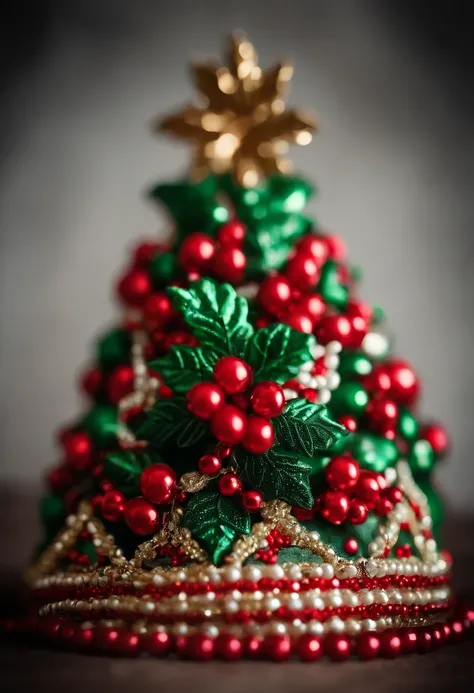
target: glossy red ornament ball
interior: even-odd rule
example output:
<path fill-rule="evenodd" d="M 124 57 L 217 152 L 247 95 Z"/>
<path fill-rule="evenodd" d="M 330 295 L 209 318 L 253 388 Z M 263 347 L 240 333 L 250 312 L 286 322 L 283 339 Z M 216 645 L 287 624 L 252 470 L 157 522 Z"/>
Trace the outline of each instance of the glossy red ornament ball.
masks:
<path fill-rule="evenodd" d="M 270 381 L 264 381 L 255 385 L 251 393 L 250 402 L 252 408 L 255 413 L 268 418 L 272 418 L 281 415 L 285 407 L 285 396 L 282 388 L 277 383 Z"/>
<path fill-rule="evenodd" d="M 308 234 L 301 237 L 296 244 L 298 251 L 311 256 L 315 261 L 318 267 L 321 268 L 328 258 L 329 253 L 327 241 L 324 237 L 313 234 Z"/>
<path fill-rule="evenodd" d="M 290 308 L 287 314 L 282 317 L 282 321 L 296 331 L 308 334 L 312 334 L 314 327 L 314 323 L 308 313 L 302 312 L 296 308 L 294 309 Z"/>
<path fill-rule="evenodd" d="M 46 479 L 48 484 L 55 493 L 60 493 L 70 488 L 74 482 L 74 471 L 68 465 L 62 464 L 52 468 L 47 472 Z"/>
<path fill-rule="evenodd" d="M 151 503 L 144 499 L 140 498 L 136 498 L 126 502 L 124 510 L 124 517 L 127 524 L 133 532 L 139 535 L 147 535 L 155 533 L 159 527 L 159 515 L 157 510 Z"/>
<path fill-rule="evenodd" d="M 330 234 L 323 237 L 327 245 L 329 258 L 337 261 L 341 261 L 345 259 L 347 255 L 347 249 L 345 243 L 342 238 L 338 235 L 334 234 Z"/>
<path fill-rule="evenodd" d="M 225 404 L 211 417 L 211 431 L 217 440 L 228 445 L 235 445 L 241 442 L 245 431 L 247 419 L 246 415 L 241 409 L 234 405 L 229 404 Z"/>
<path fill-rule="evenodd" d="M 199 661 L 208 661 L 212 659 L 214 654 L 214 639 L 203 633 L 196 633 L 189 637 L 187 641 L 186 653 L 191 659 Z"/>
<path fill-rule="evenodd" d="M 128 656 L 138 656 L 140 652 L 141 647 L 141 643 L 140 636 L 136 633 L 132 632 L 128 630 L 123 630 L 119 632 L 119 636 L 117 640 L 115 649 L 122 654 Z"/>
<path fill-rule="evenodd" d="M 263 639 L 255 635 L 249 635 L 244 637 L 243 642 L 243 648 L 246 656 L 250 659 L 258 659 L 262 655 L 263 649 Z"/>
<path fill-rule="evenodd" d="M 113 521 L 118 521 L 123 515 L 125 503 L 125 497 L 120 491 L 114 490 L 110 490 L 104 494 L 100 506 L 102 515 L 106 520 Z"/>
<path fill-rule="evenodd" d="M 361 633 L 357 640 L 357 654 L 360 659 L 365 660 L 370 660 L 375 658 L 379 655 L 380 649 L 380 639 L 378 635 L 369 631 Z"/>
<path fill-rule="evenodd" d="M 277 315 L 289 305 L 292 295 L 292 288 L 290 283 L 286 277 L 277 274 L 268 276 L 261 284 L 257 297 L 257 301 L 264 310 L 273 315 Z"/>
<path fill-rule="evenodd" d="M 413 404 L 419 396 L 420 386 L 418 379 L 410 364 L 404 361 L 397 359 L 393 359 L 385 363 L 385 367 L 390 379 L 390 383 L 389 396 L 395 400 L 400 406 L 409 406 Z"/>
<path fill-rule="evenodd" d="M 91 367 L 82 374 L 80 380 L 80 385 L 83 392 L 93 398 L 96 398 L 100 393 L 103 387 L 104 379 L 100 370 L 96 367 Z"/>
<path fill-rule="evenodd" d="M 291 640 L 287 635 L 274 634 L 265 636 L 263 644 L 263 649 L 266 656 L 271 660 L 279 662 L 289 660 L 291 653 Z"/>
<path fill-rule="evenodd" d="M 209 419 L 221 408 L 225 405 L 225 396 L 221 387 L 215 383 L 207 382 L 200 382 L 193 386 L 188 392 L 186 396 L 186 405 L 188 410 L 195 416 L 205 420 Z"/>
<path fill-rule="evenodd" d="M 225 660 L 230 661 L 235 661 L 241 658 L 243 653 L 243 644 L 241 640 L 235 636 L 229 633 L 221 633 L 215 638 L 214 647 L 216 655 Z"/>
<path fill-rule="evenodd" d="M 401 654 L 402 650 L 402 644 L 401 640 L 399 636 L 395 631 L 388 630 L 380 633 L 380 654 L 387 658 L 393 658 Z"/>
<path fill-rule="evenodd" d="M 232 356 L 223 356 L 216 364 L 213 371 L 214 378 L 227 394 L 236 394 L 242 392 L 248 388 L 252 382 L 253 374 L 252 370 L 249 365 L 239 358 Z"/>
<path fill-rule="evenodd" d="M 132 392 L 134 388 L 134 384 L 135 376 L 132 367 L 127 365 L 120 365 L 110 374 L 107 380 L 107 394 L 110 401 L 114 404 L 118 404 L 120 400 Z"/>
<path fill-rule="evenodd" d="M 347 519 L 349 508 L 349 497 L 344 493 L 340 491 L 334 491 L 330 490 L 323 493 L 321 497 L 321 515 L 330 523 L 338 525 L 343 523 Z"/>
<path fill-rule="evenodd" d="M 324 640 L 324 648 L 325 654 L 335 661 L 342 661 L 346 660 L 351 656 L 352 648 L 351 641 L 349 637 L 343 634 L 329 633 Z"/>
<path fill-rule="evenodd" d="M 366 390 L 370 393 L 377 396 L 388 395 L 391 385 L 391 380 L 388 372 L 384 364 L 379 364 L 373 368 L 372 372 L 362 378 L 362 382 Z"/>
<path fill-rule="evenodd" d="M 212 476 L 216 474 L 221 470 L 222 466 L 221 460 L 218 456 L 210 454 L 205 454 L 199 459 L 198 464 L 198 468 L 200 472 L 207 475 Z"/>
<path fill-rule="evenodd" d="M 233 246 L 224 245 L 215 252 L 212 262 L 213 272 L 220 280 L 236 284 L 242 281 L 244 277 L 246 264 L 246 257 L 240 248 Z"/>
<path fill-rule="evenodd" d="M 366 409 L 366 414 L 369 425 L 371 429 L 376 431 L 382 435 L 395 429 L 398 420 L 399 412 L 397 404 L 391 399 L 380 398 L 370 400 Z"/>
<path fill-rule="evenodd" d="M 343 491 L 355 486 L 359 478 L 360 469 L 358 463 L 351 456 L 337 456 L 331 460 L 325 469 L 325 477 L 331 489 Z"/>
<path fill-rule="evenodd" d="M 372 306 L 368 303 L 359 299 L 351 298 L 347 303 L 346 309 L 346 313 L 348 316 L 355 317 L 357 316 L 363 318 L 366 324 L 369 326 L 373 316 L 373 310 Z"/>
<path fill-rule="evenodd" d="M 118 295 L 125 304 L 132 307 L 138 308 L 142 308 L 152 291 L 152 284 L 150 276 L 147 271 L 139 268 L 134 268 L 123 277 L 119 282 L 117 289 Z"/>
<path fill-rule="evenodd" d="M 89 647 L 92 643 L 94 639 L 95 633 L 94 629 L 90 628 L 84 628 L 79 625 L 76 629 L 74 634 L 73 639 L 74 644 L 80 648 L 85 648 Z"/>
<path fill-rule="evenodd" d="M 316 285 L 319 277 L 319 269 L 313 257 L 307 253 L 301 252 L 297 252 L 295 256 L 289 260 L 285 269 L 285 274 L 292 286 L 301 291 L 308 291 Z"/>
<path fill-rule="evenodd" d="M 158 505 L 167 504 L 171 501 L 176 489 L 177 478 L 173 469 L 164 463 L 157 463 L 151 465 L 142 472 L 140 478 L 140 488 L 142 493 L 145 498 Z"/>
<path fill-rule="evenodd" d="M 227 473 L 220 477 L 219 482 L 219 489 L 221 494 L 225 496 L 230 496 L 240 494 L 242 489 L 242 484 L 236 475 L 231 473 Z"/>
<path fill-rule="evenodd" d="M 349 555 L 353 555 L 357 554 L 359 547 L 357 540 L 355 538 L 351 537 L 346 540 L 343 547 L 345 552 Z"/>
<path fill-rule="evenodd" d="M 273 445 L 275 441 L 275 435 L 273 426 L 270 420 L 258 415 L 250 415 L 247 419 L 245 430 L 241 443 L 245 449 L 253 454 L 261 454 L 269 450 Z"/>
<path fill-rule="evenodd" d="M 368 325 L 366 321 L 363 317 L 355 315 L 356 316 L 347 316 L 351 325 L 350 347 L 354 349 L 358 349 L 361 345 L 368 331 Z"/>
<path fill-rule="evenodd" d="M 350 415 L 341 415 L 338 419 L 338 423 L 345 427 L 349 431 L 352 433 L 357 430 L 357 419 Z"/>
<path fill-rule="evenodd" d="M 320 295 L 316 293 L 310 293 L 302 296 L 296 303 L 295 308 L 296 312 L 303 314 L 308 315 L 312 321 L 314 325 L 318 324 L 325 312 L 326 308 L 326 304 Z"/>
<path fill-rule="evenodd" d="M 115 628 L 101 625 L 95 629 L 95 645 L 100 649 L 109 651 L 115 649 L 119 636 L 119 630 Z"/>
<path fill-rule="evenodd" d="M 160 243 L 152 241 L 146 241 L 139 244 L 135 249 L 133 254 L 134 264 L 136 266 L 147 266 L 161 250 L 161 252 L 168 250 L 168 247 Z"/>
<path fill-rule="evenodd" d="M 337 341 L 341 343 L 343 347 L 347 347 L 351 346 L 352 332 L 352 325 L 350 319 L 343 315 L 331 315 L 323 318 L 319 324 L 316 333 L 319 344 L 325 345 L 332 341 Z"/>
<path fill-rule="evenodd" d="M 383 495 L 388 498 L 391 503 L 394 504 L 401 502 L 403 498 L 403 492 L 399 487 L 393 486 L 383 491 Z"/>
<path fill-rule="evenodd" d="M 321 641 L 318 637 L 309 633 L 306 633 L 301 635 L 297 643 L 297 650 L 299 657 L 302 661 L 317 661 L 323 656 L 323 649 Z"/>
<path fill-rule="evenodd" d="M 171 645 L 171 639 L 168 633 L 162 631 L 150 632 L 146 637 L 144 645 L 146 650 L 153 654 L 158 656 L 162 656 L 166 654 L 170 651 Z"/>
<path fill-rule="evenodd" d="M 240 246 L 244 239 L 246 231 L 245 225 L 237 219 L 232 219 L 220 228 L 217 234 L 217 240 L 222 245 L 235 245 Z"/>
<path fill-rule="evenodd" d="M 68 464 L 78 471 L 84 471 L 92 465 L 93 461 L 93 442 L 89 435 L 84 432 L 78 431 L 72 433 L 65 438 L 63 444 L 65 457 Z"/>
<path fill-rule="evenodd" d="M 255 490 L 249 490 L 242 493 L 242 503 L 245 509 L 246 509 L 250 512 L 257 512 L 261 508 L 263 501 L 262 495 L 259 491 Z"/>
<path fill-rule="evenodd" d="M 433 423 L 423 426 L 421 429 L 419 437 L 423 440 L 425 440 L 429 442 L 435 454 L 440 456 L 446 454 L 450 446 L 449 438 L 446 430 L 442 425 Z"/>
<path fill-rule="evenodd" d="M 155 330 L 162 329 L 169 322 L 171 318 L 176 316 L 178 314 L 174 310 L 169 296 L 164 292 L 156 292 L 149 296 L 144 305 L 143 312 L 144 318 L 149 328 Z"/>
<path fill-rule="evenodd" d="M 182 269 L 186 271 L 201 270 L 205 269 L 209 266 L 210 262 L 214 255 L 216 248 L 214 240 L 209 236 L 203 233 L 197 232 L 185 238 L 179 250 L 178 257 L 179 263 Z"/>
<path fill-rule="evenodd" d="M 355 493 L 358 499 L 367 503 L 374 504 L 380 499 L 380 487 L 376 478 L 375 475 L 370 472 L 362 471 L 355 489 Z"/>

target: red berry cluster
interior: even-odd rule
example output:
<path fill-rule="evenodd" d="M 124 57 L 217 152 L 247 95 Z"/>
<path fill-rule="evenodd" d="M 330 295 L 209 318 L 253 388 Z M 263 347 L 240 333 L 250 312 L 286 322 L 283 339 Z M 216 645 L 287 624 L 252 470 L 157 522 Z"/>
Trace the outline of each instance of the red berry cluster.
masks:
<path fill-rule="evenodd" d="M 275 564 L 278 559 L 278 554 L 281 549 L 290 547 L 292 543 L 291 537 L 280 533 L 278 529 L 274 528 L 270 532 L 265 539 L 269 547 L 263 547 L 258 549 L 255 554 L 255 558 L 267 564 Z"/>
<path fill-rule="evenodd" d="M 189 280 L 195 280 L 204 275 L 211 276 L 223 281 L 238 284 L 243 280 L 246 266 L 246 257 L 242 250 L 242 246 L 246 231 L 245 227 L 239 220 L 234 219 L 222 226 L 217 233 L 216 240 L 204 233 L 196 232 L 188 236 L 183 242 L 178 253 L 178 262 L 180 267 L 188 276 Z"/>
<path fill-rule="evenodd" d="M 249 453 L 260 454 L 265 452 L 274 445 L 275 435 L 270 419 L 281 414 L 284 408 L 285 400 L 282 388 L 274 382 L 259 383 L 252 387 L 253 375 L 251 367 L 241 359 L 233 356 L 224 356 L 216 364 L 213 371 L 214 382 L 199 382 L 189 390 L 186 398 L 188 410 L 196 417 L 210 421 L 210 428 L 217 440 L 227 446 L 241 444 Z"/>

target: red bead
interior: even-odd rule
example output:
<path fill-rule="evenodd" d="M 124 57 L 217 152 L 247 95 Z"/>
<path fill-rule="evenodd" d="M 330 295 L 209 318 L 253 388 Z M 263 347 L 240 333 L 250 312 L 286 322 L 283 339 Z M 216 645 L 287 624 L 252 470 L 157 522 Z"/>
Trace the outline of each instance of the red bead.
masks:
<path fill-rule="evenodd" d="M 368 660 L 376 658 L 380 651 L 380 641 L 379 636 L 369 632 L 364 632 L 357 638 L 357 654 L 361 660 Z"/>
<path fill-rule="evenodd" d="M 246 228 L 244 224 L 237 219 L 232 219 L 220 228 L 217 234 L 217 240 L 222 245 L 241 245 L 245 236 Z"/>
<path fill-rule="evenodd" d="M 228 633 L 222 633 L 216 637 L 214 642 L 216 655 L 228 661 L 236 661 L 242 657 L 243 649 L 242 641 L 235 636 Z"/>
<path fill-rule="evenodd" d="M 357 431 L 357 421 L 355 417 L 348 415 L 341 415 L 338 419 L 338 423 L 345 427 L 348 431 L 353 432 Z"/>
<path fill-rule="evenodd" d="M 152 290 L 152 284 L 150 276 L 147 271 L 139 268 L 135 268 L 125 275 L 120 281 L 117 288 L 118 294 L 122 301 L 127 305 L 137 308 L 143 307 L 144 304 Z"/>
<path fill-rule="evenodd" d="M 351 524 L 358 525 L 363 524 L 367 520 L 368 514 L 368 510 L 367 506 L 363 503 L 356 499 L 352 499 L 349 505 L 349 509 L 347 519 Z"/>
<path fill-rule="evenodd" d="M 46 479 L 48 484 L 54 492 L 59 493 L 66 490 L 71 487 L 74 482 L 74 474 L 72 469 L 65 465 L 60 465 L 49 470 L 46 476 Z"/>
<path fill-rule="evenodd" d="M 178 314 L 174 310 L 169 296 L 163 292 L 157 292 L 150 295 L 146 300 L 143 311 L 144 318 L 149 328 L 155 330 L 159 330 L 166 326 L 170 319 L 176 316 Z"/>
<path fill-rule="evenodd" d="M 102 515 L 106 520 L 113 521 L 117 521 L 122 517 L 125 503 L 125 497 L 120 491 L 112 490 L 105 493 L 100 506 Z"/>
<path fill-rule="evenodd" d="M 146 500 L 139 498 L 130 500 L 126 503 L 124 511 L 124 517 L 127 524 L 134 533 L 141 535 L 146 535 L 155 533 L 158 529 L 159 525 L 159 515 L 155 507 Z"/>
<path fill-rule="evenodd" d="M 152 242 L 142 242 L 135 248 L 133 256 L 135 266 L 147 266 L 153 259 L 158 252 L 162 252 L 168 249 L 167 247 L 160 243 L 155 242 L 151 241 Z"/>
<path fill-rule="evenodd" d="M 145 649 L 151 653 L 158 656 L 162 656 L 168 653 L 171 646 L 171 642 L 170 637 L 167 632 L 161 631 L 157 631 L 155 632 L 149 633 L 146 637 L 144 645 Z"/>
<path fill-rule="evenodd" d="M 373 310 L 371 306 L 367 303 L 358 299 L 351 298 L 348 302 L 346 308 L 346 315 L 353 317 L 359 317 L 363 318 L 366 323 L 370 324 L 373 314 Z"/>
<path fill-rule="evenodd" d="M 311 256 L 315 261 L 318 267 L 318 268 L 322 267 L 328 258 L 329 251 L 328 250 L 328 245 L 324 237 L 312 234 L 308 234 L 299 239 L 296 245 L 298 251 Z"/>
<path fill-rule="evenodd" d="M 93 398 L 97 398 L 101 391 L 103 386 L 103 378 L 102 374 L 99 369 L 95 367 L 91 367 L 83 373 L 80 379 L 80 384 L 83 392 Z"/>
<path fill-rule="evenodd" d="M 221 387 L 215 383 L 207 382 L 201 382 L 193 386 L 188 392 L 186 398 L 187 409 L 195 416 L 205 420 L 209 419 L 220 409 L 225 405 L 225 396 Z"/>
<path fill-rule="evenodd" d="M 185 238 L 179 250 L 178 257 L 180 265 L 185 271 L 189 272 L 195 270 L 203 270 L 210 266 L 210 262 L 214 255 L 216 247 L 213 239 L 204 233 L 196 232 Z"/>
<path fill-rule="evenodd" d="M 292 295 L 292 288 L 287 278 L 280 275 L 269 275 L 261 284 L 257 297 L 258 303 L 269 313 L 276 315 L 278 314 L 289 305 Z"/>
<path fill-rule="evenodd" d="M 345 552 L 349 555 L 353 555 L 357 554 L 359 547 L 357 540 L 354 538 L 348 538 L 344 543 L 343 547 Z"/>
<path fill-rule="evenodd" d="M 419 395 L 420 388 L 418 380 L 411 366 L 405 361 L 393 359 L 385 363 L 385 367 L 389 376 L 391 385 L 390 386 L 389 394 L 400 406 L 410 406 L 415 402 Z"/>
<path fill-rule="evenodd" d="M 342 661 L 346 660 L 350 657 L 352 648 L 350 639 L 346 635 L 333 633 L 329 633 L 324 640 L 324 651 L 329 657 L 335 661 Z"/>
<path fill-rule="evenodd" d="M 303 291 L 307 291 L 315 286 L 319 277 L 319 271 L 318 266 L 313 258 L 310 254 L 302 252 L 297 252 L 295 256 L 289 261 L 285 269 L 285 274 L 293 287 Z"/>
<path fill-rule="evenodd" d="M 200 633 L 196 633 L 189 638 L 187 644 L 187 653 L 190 658 L 200 661 L 208 661 L 212 659 L 214 654 L 214 640 L 210 636 Z"/>
<path fill-rule="evenodd" d="M 387 497 L 383 497 L 376 502 L 375 509 L 376 513 L 381 516 L 387 516 L 393 509 L 393 503 Z"/>
<path fill-rule="evenodd" d="M 320 295 L 315 293 L 303 295 L 296 304 L 295 308 L 296 312 L 309 316 L 312 321 L 313 325 L 318 324 L 325 312 L 326 308 L 326 304 Z"/>
<path fill-rule="evenodd" d="M 420 438 L 429 442 L 436 455 L 442 455 L 446 454 L 450 446 L 449 439 L 446 429 L 441 424 L 430 424 L 423 426 L 420 432 Z"/>
<path fill-rule="evenodd" d="M 319 638 L 309 633 L 305 633 L 298 639 L 297 646 L 298 655 L 302 661 L 317 661 L 323 656 L 323 649 L 321 641 Z"/>
<path fill-rule="evenodd" d="M 288 660 L 291 654 L 291 642 L 289 636 L 274 634 L 266 636 L 263 644 L 263 648 L 266 656 L 273 661 L 284 661 Z"/>
<path fill-rule="evenodd" d="M 243 360 L 233 356 L 223 356 L 216 364 L 214 368 L 213 374 L 216 381 L 223 389 L 228 394 L 236 394 L 242 392 L 248 388 L 252 382 L 253 374 L 252 369 Z"/>
<path fill-rule="evenodd" d="M 174 330 L 166 335 L 163 340 L 163 346 L 166 351 L 170 350 L 172 346 L 176 345 L 197 346 L 198 340 L 190 333 L 184 330 Z"/>
<path fill-rule="evenodd" d="M 273 445 L 275 441 L 275 435 L 272 423 L 267 419 L 263 417 L 255 415 L 250 415 L 247 419 L 245 430 L 241 443 L 246 450 L 254 454 L 261 454 L 269 450 Z"/>
<path fill-rule="evenodd" d="M 225 459 L 230 456 L 230 455 L 232 451 L 232 447 L 227 445 L 219 444 L 215 449 L 215 453 L 219 458 L 221 460 Z"/>
<path fill-rule="evenodd" d="M 402 490 L 398 487 L 389 487 L 384 492 L 384 496 L 386 496 L 392 504 L 396 504 L 400 502 L 403 498 L 403 494 Z"/>
<path fill-rule="evenodd" d="M 366 413 L 369 425 L 372 429 L 383 435 L 389 431 L 394 430 L 398 421 L 399 411 L 395 401 L 388 399 L 373 399 L 367 404 Z"/>
<path fill-rule="evenodd" d="M 243 643 L 243 648 L 245 653 L 248 658 L 252 659 L 256 659 L 260 657 L 262 653 L 263 647 L 263 640 L 258 637 L 253 635 L 249 635 L 244 638 Z"/>
<path fill-rule="evenodd" d="M 132 392 L 134 388 L 134 384 L 135 376 L 132 367 L 125 365 L 120 365 L 110 374 L 107 380 L 107 393 L 110 400 L 113 404 L 118 404 L 120 400 Z"/>
<path fill-rule="evenodd" d="M 349 508 L 349 499 L 347 495 L 340 491 L 326 491 L 321 498 L 321 514 L 326 520 L 336 525 L 341 524 L 347 519 Z"/>
<path fill-rule="evenodd" d="M 216 438 L 221 442 L 227 445 L 234 445 L 240 443 L 243 437 L 245 430 L 247 418 L 244 412 L 234 405 L 228 404 L 224 404 L 213 416 L 211 420 L 211 431 Z"/>
<path fill-rule="evenodd" d="M 323 318 L 318 327 L 316 333 L 319 344 L 325 345 L 332 341 L 337 341 L 341 343 L 343 347 L 347 347 L 351 346 L 352 332 L 352 325 L 350 320 L 344 315 L 331 315 Z"/>
<path fill-rule="evenodd" d="M 127 630 L 119 631 L 119 635 L 117 639 L 115 648 L 123 655 L 130 656 L 137 656 L 140 652 L 140 648 L 141 644 L 139 635 Z"/>
<path fill-rule="evenodd" d="M 355 486 L 359 478 L 360 471 L 359 464 L 352 458 L 348 456 L 337 456 L 331 460 L 325 469 L 325 478 L 331 488 L 335 490 L 346 490 Z"/>
<path fill-rule="evenodd" d="M 223 281 L 229 282 L 233 284 L 241 282 L 244 278 L 246 263 L 246 257 L 242 251 L 237 247 L 224 245 L 215 252 L 212 262 L 213 271 L 216 276 Z"/>
<path fill-rule="evenodd" d="M 344 260 L 347 254 L 347 249 L 345 244 L 341 237 L 335 234 L 325 235 L 324 239 L 327 245 L 328 251 L 328 256 L 332 259 L 339 261 Z"/>
<path fill-rule="evenodd" d="M 396 632 L 392 631 L 385 631 L 380 634 L 380 651 L 381 655 L 387 658 L 393 658 L 401 654 L 402 650 L 402 643 L 400 638 Z"/>
<path fill-rule="evenodd" d="M 199 471 L 204 474 L 211 476 L 215 475 L 221 470 L 222 466 L 221 460 L 216 455 L 206 454 L 199 459 L 198 466 Z"/>
<path fill-rule="evenodd" d="M 255 385 L 252 391 L 250 402 L 252 408 L 255 413 L 268 418 L 272 418 L 281 415 L 285 406 L 285 396 L 282 388 L 276 382 L 266 381 Z"/>
<path fill-rule="evenodd" d="M 256 490 L 249 490 L 242 493 L 242 503 L 245 509 L 250 512 L 254 512 L 258 511 L 261 507 L 263 502 L 263 498 L 261 493 Z"/>
<path fill-rule="evenodd" d="M 347 316 L 350 322 L 351 326 L 351 334 L 349 347 L 356 349 L 360 347 L 368 331 L 368 325 L 366 321 L 363 317 L 355 315 Z"/>
<path fill-rule="evenodd" d="M 355 490 L 356 495 L 359 500 L 371 503 L 376 503 L 380 497 L 380 487 L 375 477 L 371 472 L 363 471 L 361 473 L 357 484 Z"/>
<path fill-rule="evenodd" d="M 79 471 L 84 471 L 90 467 L 93 461 L 93 444 L 91 438 L 87 433 L 78 431 L 68 435 L 64 441 L 64 450 L 66 461 L 75 469 Z"/>
<path fill-rule="evenodd" d="M 288 313 L 282 317 L 283 322 L 289 326 L 293 329 L 299 332 L 310 334 L 313 332 L 314 326 L 313 322 L 311 318 L 308 313 L 301 312 L 297 309 L 290 309 Z"/>
<path fill-rule="evenodd" d="M 103 626 L 99 626 L 96 628 L 95 639 L 95 643 L 100 649 L 109 650 L 115 649 L 117 642 L 119 638 L 119 631 L 115 628 Z"/>
<path fill-rule="evenodd" d="M 402 628 L 399 632 L 399 636 L 401 640 L 402 651 L 408 654 L 414 652 L 418 649 L 419 642 L 418 641 L 418 634 L 416 628 Z"/>
<path fill-rule="evenodd" d="M 236 494 L 240 494 L 242 487 L 241 481 L 238 478 L 238 477 L 231 473 L 227 473 L 220 477 L 219 482 L 219 489 L 221 494 L 225 496 L 231 496 Z"/>
<path fill-rule="evenodd" d="M 157 463 L 150 466 L 141 473 L 140 480 L 140 489 L 145 498 L 159 505 L 170 503 L 176 489 L 176 484 L 177 478 L 173 469 L 167 465 L 162 463 Z"/>
<path fill-rule="evenodd" d="M 363 378 L 363 384 L 369 393 L 379 396 L 382 395 L 387 395 L 390 389 L 391 385 L 390 377 L 384 365 L 383 364 L 373 367 L 372 372 Z"/>

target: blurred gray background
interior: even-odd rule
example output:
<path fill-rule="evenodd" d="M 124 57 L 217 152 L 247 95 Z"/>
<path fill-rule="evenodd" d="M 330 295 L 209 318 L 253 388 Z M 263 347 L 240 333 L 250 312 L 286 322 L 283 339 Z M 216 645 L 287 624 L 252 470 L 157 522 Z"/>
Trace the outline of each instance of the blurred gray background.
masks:
<path fill-rule="evenodd" d="M 127 259 L 128 248 L 142 237 L 159 237 L 161 218 L 139 195 L 150 182 L 179 176 L 189 156 L 184 146 L 151 136 L 147 130 L 150 117 L 173 109 L 194 95 L 187 73 L 188 58 L 221 53 L 226 35 L 236 27 L 245 30 L 255 44 L 264 66 L 289 55 L 296 65 L 290 102 L 316 110 L 322 127 L 312 146 L 292 151 L 296 167 L 319 185 L 320 193 L 312 209 L 324 226 L 345 236 L 352 261 L 365 269 L 362 297 L 385 308 L 401 354 L 412 361 L 424 381 L 424 412 L 447 423 L 454 440 L 453 458 L 438 474 L 447 496 L 459 509 L 473 509 L 474 471 L 472 449 L 474 382 L 472 365 L 474 237 L 474 154 L 472 84 L 472 31 L 462 4 L 341 0 L 138 0 L 18 1 L 4 12 L 0 45 L 2 72 L 0 195 L 1 262 L 0 266 L 1 400 L 0 460 L 2 482 L 35 483 L 54 458 L 53 429 L 76 413 L 80 404 L 73 380 L 79 364 L 87 362 L 92 338 L 118 314 L 112 300 L 111 279 Z"/>

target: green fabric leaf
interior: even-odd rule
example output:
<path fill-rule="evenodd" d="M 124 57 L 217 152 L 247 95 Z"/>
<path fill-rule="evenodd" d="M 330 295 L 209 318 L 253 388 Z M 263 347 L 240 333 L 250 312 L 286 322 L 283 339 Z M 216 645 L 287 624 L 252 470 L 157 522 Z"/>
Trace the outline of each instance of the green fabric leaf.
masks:
<path fill-rule="evenodd" d="M 201 347 L 177 346 L 173 346 L 168 355 L 160 359 L 149 364 L 149 367 L 163 378 L 165 383 L 176 393 L 186 393 L 196 383 L 212 379 L 213 368 L 219 357 L 216 353 L 209 349 Z"/>
<path fill-rule="evenodd" d="M 326 522 L 323 518 L 317 517 L 313 520 L 302 523 L 310 531 L 317 531 L 323 541 L 333 547 L 338 555 L 347 558 L 355 558 L 368 555 L 368 547 L 370 543 L 377 535 L 377 528 L 381 519 L 374 514 L 370 513 L 367 519 L 363 524 L 355 525 L 347 522 L 341 525 L 336 525 Z M 358 543 L 358 552 L 354 555 L 349 555 L 344 549 L 345 542 L 351 538 L 355 538 Z"/>
<path fill-rule="evenodd" d="M 326 408 L 322 405 L 312 403 L 302 397 L 290 401 L 287 405 L 284 414 L 272 420 L 278 443 L 285 449 L 294 450 L 308 457 L 312 457 L 317 453 L 326 450 L 342 437 L 348 435 L 347 429 L 330 419 Z"/>
<path fill-rule="evenodd" d="M 303 364 L 312 359 L 311 348 L 314 344 L 314 336 L 296 331 L 287 325 L 275 324 L 257 331 L 249 341 L 245 353 L 245 359 L 253 367 L 255 381 L 271 380 L 277 382 L 282 383 L 296 375 Z"/>
<path fill-rule="evenodd" d="M 182 523 L 192 532 L 193 537 L 201 541 L 211 556 L 213 562 L 219 563 L 224 554 L 231 548 L 236 537 L 240 534 L 249 534 L 251 527 L 250 514 L 243 507 L 239 501 L 222 495 L 214 491 L 203 491 L 192 496 L 185 510 Z"/>
<path fill-rule="evenodd" d="M 208 435 L 209 431 L 206 422 L 191 415 L 187 410 L 183 399 L 158 399 L 154 406 L 147 413 L 147 418 L 139 428 L 136 435 L 139 439 L 148 441 L 158 450 L 163 449 L 170 440 L 180 448 L 190 447 Z"/>
<path fill-rule="evenodd" d="M 362 468 L 372 470 L 378 472 L 383 472 L 387 467 L 392 466 L 398 461 L 399 453 L 396 443 L 383 437 L 367 433 L 355 433 L 348 439 L 348 449 L 361 466 Z"/>
<path fill-rule="evenodd" d="M 110 454 L 104 459 L 104 470 L 106 478 L 113 482 L 116 488 L 128 496 L 132 497 L 140 494 L 139 479 L 143 470 L 152 464 L 162 460 L 156 454 L 152 457 L 148 452 L 134 452 L 125 450 L 121 450 Z"/>
<path fill-rule="evenodd" d="M 235 463 L 239 470 L 240 477 L 247 481 L 252 488 L 259 489 L 263 494 L 265 500 L 282 499 L 293 505 L 304 508 L 311 508 L 313 504 L 313 496 L 311 490 L 309 478 L 311 467 L 309 463 L 297 456 L 277 448 L 273 448 L 261 455 L 246 454 L 242 448 L 237 448 L 233 457 Z"/>
<path fill-rule="evenodd" d="M 232 354 L 238 356 L 242 355 L 247 341 L 253 333 L 253 328 L 248 321 L 248 303 L 246 299 L 239 296 L 230 284 L 222 284 L 210 279 L 202 279 L 192 284 L 191 288 L 187 289 L 172 287 L 168 290 L 174 306 L 182 315 L 186 323 L 198 339 L 209 348 L 220 354 Z"/>
<path fill-rule="evenodd" d="M 338 275 L 338 264 L 334 261 L 330 260 L 325 263 L 322 269 L 317 289 L 325 301 L 333 305 L 342 310 L 346 306 L 348 299 L 348 288 L 341 284 Z"/>

